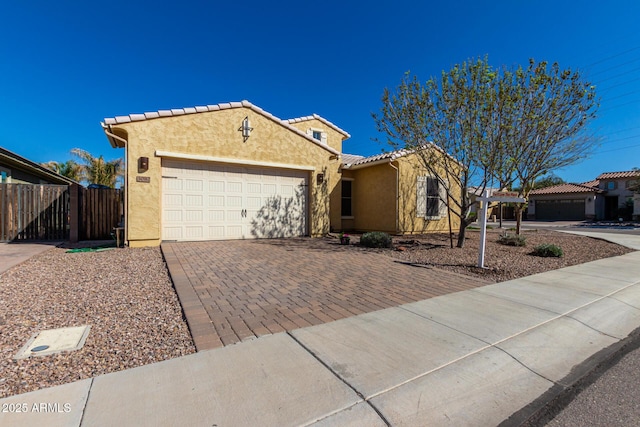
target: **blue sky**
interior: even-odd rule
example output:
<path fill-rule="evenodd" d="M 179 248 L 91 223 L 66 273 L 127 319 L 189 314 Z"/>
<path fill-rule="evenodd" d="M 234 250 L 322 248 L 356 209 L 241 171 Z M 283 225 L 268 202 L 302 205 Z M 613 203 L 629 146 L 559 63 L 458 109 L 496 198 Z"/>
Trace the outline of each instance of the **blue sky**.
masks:
<path fill-rule="evenodd" d="M 589 181 L 601 172 L 640 168 L 640 33 L 636 24 L 640 16 L 640 3 L 636 0 L 614 1 L 455 1 L 427 2 L 393 1 L 257 2 L 249 0 L 238 2 L 59 1 L 3 2 L 0 37 L 0 146 L 38 162 L 68 160 L 71 148 L 78 147 L 109 159 L 123 156 L 122 150 L 111 149 L 99 124 L 105 117 L 234 101 L 246 99 L 283 119 L 318 113 L 353 135 L 343 146 L 344 152 L 363 155 L 376 154 L 389 147 L 371 141 L 377 135 L 371 113 L 379 110 L 383 88 L 396 86 L 408 69 L 423 81 L 469 58 L 487 55 L 492 66 L 527 64 L 529 58 L 558 62 L 564 68 L 580 69 L 597 88 L 601 101 L 600 111 L 590 130 L 603 139 L 597 156 L 556 173 L 569 182 Z"/>

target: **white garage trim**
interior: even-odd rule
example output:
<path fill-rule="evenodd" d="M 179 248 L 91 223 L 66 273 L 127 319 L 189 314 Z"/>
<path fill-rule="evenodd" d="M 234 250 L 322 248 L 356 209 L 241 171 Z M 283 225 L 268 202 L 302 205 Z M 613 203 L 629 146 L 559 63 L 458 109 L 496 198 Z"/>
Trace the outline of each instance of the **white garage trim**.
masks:
<path fill-rule="evenodd" d="M 244 165 L 277 168 L 281 168 L 298 170 L 315 171 L 315 167 L 304 165 L 294 165 L 281 163 L 257 161 L 242 159 L 234 159 L 184 153 L 168 152 L 169 151 L 155 150 L 155 157 L 165 157 L 182 159 L 203 161 L 212 162 L 225 163 L 237 165 Z"/>

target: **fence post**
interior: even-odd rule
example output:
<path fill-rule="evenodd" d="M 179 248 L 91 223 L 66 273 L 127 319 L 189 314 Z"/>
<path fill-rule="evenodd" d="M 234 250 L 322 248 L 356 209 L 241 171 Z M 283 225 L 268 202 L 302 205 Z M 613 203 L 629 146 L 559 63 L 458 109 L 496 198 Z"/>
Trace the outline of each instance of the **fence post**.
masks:
<path fill-rule="evenodd" d="M 75 243 L 79 241 L 79 231 L 80 227 L 79 220 L 79 184 L 72 184 L 69 186 L 70 198 L 69 205 L 70 203 L 69 216 L 70 231 L 69 238 L 70 242 Z"/>

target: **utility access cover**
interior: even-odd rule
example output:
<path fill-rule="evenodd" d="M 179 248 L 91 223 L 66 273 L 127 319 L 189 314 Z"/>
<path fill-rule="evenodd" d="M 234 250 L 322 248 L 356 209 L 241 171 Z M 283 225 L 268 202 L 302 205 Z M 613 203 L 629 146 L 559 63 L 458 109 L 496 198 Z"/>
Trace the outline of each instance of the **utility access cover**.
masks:
<path fill-rule="evenodd" d="M 89 324 L 84 326 L 61 328 L 42 331 L 33 335 L 14 357 L 14 359 L 22 359 L 34 356 L 41 356 L 48 355 L 64 351 L 73 351 L 82 348 L 88 335 L 90 328 Z"/>

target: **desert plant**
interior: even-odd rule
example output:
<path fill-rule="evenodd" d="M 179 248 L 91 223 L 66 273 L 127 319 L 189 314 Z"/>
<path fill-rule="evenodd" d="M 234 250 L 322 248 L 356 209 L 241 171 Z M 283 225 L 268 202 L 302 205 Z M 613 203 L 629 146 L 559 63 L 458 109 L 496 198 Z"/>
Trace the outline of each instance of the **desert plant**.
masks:
<path fill-rule="evenodd" d="M 367 232 L 362 235 L 360 239 L 360 243 L 362 246 L 374 248 L 388 248 L 392 247 L 392 239 L 390 235 L 386 233 L 382 232 Z"/>
<path fill-rule="evenodd" d="M 498 242 L 499 243 L 504 245 L 513 246 L 525 246 L 526 244 L 526 237 L 525 237 L 521 235 L 516 235 L 504 234 L 499 237 Z"/>
<path fill-rule="evenodd" d="M 544 257 L 563 257 L 563 250 L 559 246 L 552 244 L 542 244 L 534 247 L 533 255 Z"/>

